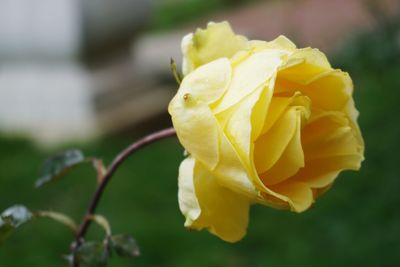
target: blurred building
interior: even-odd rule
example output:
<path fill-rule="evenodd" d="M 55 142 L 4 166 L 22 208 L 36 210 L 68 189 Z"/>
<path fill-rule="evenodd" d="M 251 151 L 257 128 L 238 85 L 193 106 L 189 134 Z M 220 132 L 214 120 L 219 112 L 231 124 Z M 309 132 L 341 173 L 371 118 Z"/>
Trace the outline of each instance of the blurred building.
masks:
<path fill-rule="evenodd" d="M 164 91 L 157 92 L 150 89 L 152 84 L 142 80 L 132 65 L 131 54 L 131 43 L 149 19 L 151 8 L 150 2 L 146 0 L 116 0 L 111 2 L 104 0 L 0 0 L 0 131 L 13 134 L 27 134 L 44 142 L 56 142 L 74 139 L 88 138 L 134 122 L 139 122 L 165 109 L 165 101 L 157 106 L 157 100 L 168 97 Z M 148 103 L 155 103 L 149 107 Z"/>

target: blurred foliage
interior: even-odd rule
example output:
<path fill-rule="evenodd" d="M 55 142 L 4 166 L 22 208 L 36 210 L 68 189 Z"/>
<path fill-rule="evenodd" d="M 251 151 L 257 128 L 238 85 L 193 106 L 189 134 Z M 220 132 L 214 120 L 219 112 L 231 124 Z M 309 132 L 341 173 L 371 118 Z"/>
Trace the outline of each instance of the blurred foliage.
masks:
<path fill-rule="evenodd" d="M 250 1 L 240 0 L 215 0 L 211 1 L 197 0 L 159 0 L 154 2 L 154 8 L 155 8 L 152 22 L 150 27 L 154 30 L 165 30 L 173 28 L 185 22 L 190 22 L 217 10 L 224 9 L 237 6 L 244 2 L 248 3 Z"/>
<path fill-rule="evenodd" d="M 85 158 L 82 152 L 76 149 L 70 149 L 59 153 L 48 158 L 44 163 L 41 177 L 35 182 L 35 187 L 39 187 L 52 181 L 59 179 L 71 168 L 83 162 L 85 162 Z"/>
<path fill-rule="evenodd" d="M 33 217 L 31 212 L 25 207 L 21 205 L 15 205 L 11 207 L 10 207 L 0 214 L 0 244 L 10 236 L 12 232 L 20 226 L 29 221 Z"/>
<path fill-rule="evenodd" d="M 183 224 L 184 220 L 178 209 L 177 196 L 177 179 L 178 165 L 183 157 L 182 149 L 176 140 L 167 140 L 154 144 L 132 156 L 121 168 L 110 183 L 100 204 L 99 212 L 109 218 L 115 232 L 133 234 L 141 249 L 141 256 L 132 261 L 113 256 L 110 266 L 160 266 L 167 267 L 208 266 L 240 267 L 283 266 L 400 266 L 400 209 L 400 165 L 397 160 L 400 149 L 400 126 L 399 122 L 400 106 L 397 102 L 400 96 L 400 21 L 395 22 L 386 22 L 372 32 L 361 34 L 349 42 L 340 52 L 331 57 L 334 66 L 350 72 L 355 84 L 355 98 L 360 114 L 360 123 L 366 143 L 366 159 L 360 172 L 347 172 L 341 175 L 332 189 L 318 201 L 312 209 L 300 215 L 259 206 L 253 206 L 247 237 L 237 244 L 228 244 L 205 232 L 191 232 L 184 229 Z M 0 138 L 0 211 L 18 202 L 27 204 L 31 209 L 53 209 L 71 214 L 78 219 L 83 214 L 86 204 L 95 185 L 95 173 L 90 166 L 84 165 L 80 168 L 71 170 L 65 178 L 49 186 L 33 190 L 33 186 L 38 169 L 46 154 L 26 141 Z M 1 266 L 25 267 L 62 266 L 61 253 L 67 253 L 72 236 L 67 228 L 45 221 L 36 221 L 21 228 L 0 249 Z M 86 155 L 103 157 L 106 163 L 133 139 L 131 138 L 110 138 L 82 146 Z M 92 226 L 88 238 L 103 236 L 102 230 Z"/>

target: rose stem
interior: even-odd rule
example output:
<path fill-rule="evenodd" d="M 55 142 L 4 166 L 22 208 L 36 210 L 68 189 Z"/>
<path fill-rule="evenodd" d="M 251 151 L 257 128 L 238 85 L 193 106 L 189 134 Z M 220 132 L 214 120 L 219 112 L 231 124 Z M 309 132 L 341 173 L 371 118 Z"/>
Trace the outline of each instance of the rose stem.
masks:
<path fill-rule="evenodd" d="M 78 231 L 76 235 L 75 244 L 72 249 L 75 249 L 80 246 L 82 239 L 86 233 L 92 221 L 90 218 L 94 213 L 100 200 L 106 186 L 118 168 L 128 157 L 141 148 L 156 141 L 169 137 L 175 136 L 176 132 L 174 128 L 170 127 L 150 134 L 142 138 L 135 142 L 130 145 L 117 155 L 109 166 L 106 172 L 97 187 L 92 197 L 89 205 L 83 218 L 82 222 L 79 227 Z M 79 265 L 75 259 L 74 262 L 73 267 L 78 267 Z"/>

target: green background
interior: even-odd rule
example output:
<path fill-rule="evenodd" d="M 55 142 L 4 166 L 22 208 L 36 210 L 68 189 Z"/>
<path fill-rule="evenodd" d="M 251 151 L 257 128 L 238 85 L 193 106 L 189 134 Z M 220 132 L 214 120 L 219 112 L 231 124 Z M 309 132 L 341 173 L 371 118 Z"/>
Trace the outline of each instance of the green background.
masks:
<path fill-rule="evenodd" d="M 400 39 L 399 22 L 383 22 L 375 31 L 360 34 L 349 40 L 339 52 L 330 56 L 333 66 L 342 68 L 351 73 L 355 86 L 355 101 L 361 115 L 359 120 L 366 143 L 366 159 L 360 172 L 346 172 L 341 175 L 331 190 L 325 195 L 308 211 L 300 215 L 259 206 L 252 207 L 248 232 L 244 240 L 235 244 L 226 243 L 206 232 L 187 231 L 183 226 L 184 218 L 179 212 L 177 200 L 177 178 L 178 166 L 183 157 L 183 150 L 175 139 L 166 140 L 156 143 L 132 156 L 119 170 L 109 185 L 97 211 L 108 217 L 115 233 L 130 233 L 136 238 L 141 248 L 142 256 L 133 260 L 112 257 L 110 266 L 172 266 L 176 267 L 193 266 L 253 266 L 400 266 L 400 165 L 398 156 L 400 152 Z M 39 189 L 32 189 L 40 166 L 50 152 L 41 150 L 27 140 L 5 137 L 0 137 L 0 211 L 16 203 L 26 204 L 31 210 L 46 209 L 66 212 L 78 220 L 82 214 L 95 185 L 94 173 L 90 166 L 83 166 L 70 172 L 63 180 Z M 0 266 L 63 266 L 61 254 L 67 253 L 72 236 L 67 228 L 45 219 L 39 219 L 22 227 L 5 243 L 0 246 Z M 111 137 L 85 144 L 68 144 L 63 147 L 81 147 L 86 155 L 102 157 L 107 163 L 136 136 Z M 95 226 L 90 229 L 88 239 L 102 238 L 102 231 Z"/>

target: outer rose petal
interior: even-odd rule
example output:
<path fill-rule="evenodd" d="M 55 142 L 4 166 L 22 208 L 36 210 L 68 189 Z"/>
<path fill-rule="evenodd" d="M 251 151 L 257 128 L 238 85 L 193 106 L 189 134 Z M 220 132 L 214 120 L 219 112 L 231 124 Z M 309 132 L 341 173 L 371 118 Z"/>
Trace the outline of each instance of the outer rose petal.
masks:
<path fill-rule="evenodd" d="M 183 104 L 173 104 L 169 110 L 172 117 L 174 128 L 176 129 L 179 140 L 189 153 L 204 164 L 210 169 L 214 169 L 219 160 L 219 138 L 217 121 L 206 104 L 202 103 L 190 103 L 186 104 L 182 103 Z M 195 101 L 189 98 L 187 101 Z"/>
<path fill-rule="evenodd" d="M 185 94 L 190 94 L 192 98 L 194 97 L 197 102 L 203 102 L 210 105 L 217 101 L 225 93 L 229 86 L 231 81 L 232 72 L 232 68 L 230 62 L 227 58 L 221 58 L 207 64 L 207 66 L 202 66 L 197 69 L 185 77 L 182 82 L 175 98 L 173 99 L 179 98 L 183 99 Z"/>
<path fill-rule="evenodd" d="M 179 138 L 184 147 L 197 159 L 207 166 L 209 169 L 213 169 L 217 164 L 219 156 L 219 138 L 217 122 L 209 107 L 210 104 L 218 99 L 225 91 L 230 81 L 231 69 L 228 59 L 219 59 L 199 68 L 186 77 L 182 82 L 177 94 L 172 100 L 168 109 Z"/>
<path fill-rule="evenodd" d="M 256 51 L 267 49 L 271 49 L 286 50 L 291 52 L 295 50 L 296 49 L 296 45 L 286 37 L 282 35 L 280 35 L 275 39 L 269 42 L 257 40 L 251 40 L 249 41 L 250 47 Z"/>
<path fill-rule="evenodd" d="M 189 34 L 184 37 L 182 41 L 182 51 L 184 56 L 183 63 L 183 74 L 187 74 L 202 65 L 222 57 L 232 57 L 237 51 L 248 48 L 248 42 L 246 38 L 239 35 L 235 35 L 228 22 L 216 23 L 209 22 L 207 29 L 199 29 L 193 34 Z"/>
<path fill-rule="evenodd" d="M 287 64 L 281 68 L 278 74 L 275 92 L 279 93 L 299 91 L 311 98 L 314 107 L 320 108 L 324 110 L 336 110 L 343 111 L 351 97 L 353 86 L 352 82 L 348 74 L 339 70 L 332 69 L 324 54 L 317 49 L 306 48 L 298 50 L 290 55 Z"/>
<path fill-rule="evenodd" d="M 309 48 L 301 48 L 303 49 L 298 49 L 291 53 L 287 62 L 281 69 L 281 74 L 288 78 L 290 80 L 295 80 L 302 84 L 307 84 L 309 80 L 314 78 L 317 75 L 332 69 L 330 64 L 326 57 L 322 52 L 317 49 Z"/>
<path fill-rule="evenodd" d="M 221 186 L 217 182 L 216 178 L 200 164 L 190 157 L 182 162 L 179 175 L 179 204 L 182 212 L 186 218 L 185 226 L 191 228 L 199 230 L 205 228 L 225 241 L 234 242 L 242 239 L 246 232 L 248 221 L 249 201 L 248 199 Z"/>
<path fill-rule="evenodd" d="M 189 227 L 195 221 L 199 218 L 201 211 L 200 206 L 197 199 L 194 188 L 193 176 L 193 172 L 195 163 L 195 161 L 191 156 L 183 160 L 179 168 L 178 186 L 179 188 L 178 197 L 180 210 L 186 219 L 185 226 Z"/>
<path fill-rule="evenodd" d="M 353 128 L 351 119 L 347 117 L 345 113 L 339 112 L 319 112 L 319 114 L 314 114 L 309 123 L 304 127 L 302 141 L 306 157 L 306 161 L 305 168 L 302 169 L 294 176 L 290 179 L 297 181 L 302 181 L 308 184 L 313 188 L 320 188 L 325 187 L 332 183 L 340 171 L 347 169 L 356 170 L 360 168 L 360 164 L 363 159 L 363 146 L 360 145 L 358 133 Z"/>
<path fill-rule="evenodd" d="M 324 158 L 317 159 L 306 163 L 309 167 L 304 168 L 291 178 L 294 181 L 301 181 L 308 185 L 312 188 L 322 188 L 327 186 L 331 184 L 335 179 L 340 172 L 344 170 L 357 170 L 361 167 L 361 163 L 363 159 L 362 155 L 355 154 L 353 155 L 347 155 Z"/>

